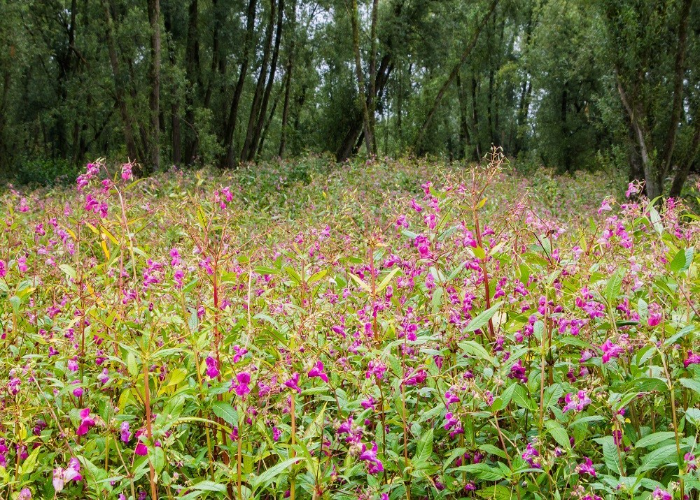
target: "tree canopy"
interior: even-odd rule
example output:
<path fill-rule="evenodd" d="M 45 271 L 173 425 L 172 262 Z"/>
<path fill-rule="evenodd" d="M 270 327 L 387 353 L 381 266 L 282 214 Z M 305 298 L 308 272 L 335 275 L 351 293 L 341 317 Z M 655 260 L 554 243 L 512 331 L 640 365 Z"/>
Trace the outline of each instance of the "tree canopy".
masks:
<path fill-rule="evenodd" d="M 242 162 L 327 151 L 340 161 L 357 154 L 399 156 L 406 153 L 439 155 L 449 159 L 479 160 L 495 143 L 509 156 L 567 171 L 603 165 L 629 169 L 630 177 L 645 179 L 649 195 L 678 194 L 698 158 L 700 123 L 698 119 L 700 6 L 691 0 L 476 0 L 45 0 L 1 0 L 0 35 L 0 169 L 6 176 L 34 170 L 61 174 L 99 155 L 138 161 L 145 173 L 175 165 L 214 164 L 231 169 Z"/>

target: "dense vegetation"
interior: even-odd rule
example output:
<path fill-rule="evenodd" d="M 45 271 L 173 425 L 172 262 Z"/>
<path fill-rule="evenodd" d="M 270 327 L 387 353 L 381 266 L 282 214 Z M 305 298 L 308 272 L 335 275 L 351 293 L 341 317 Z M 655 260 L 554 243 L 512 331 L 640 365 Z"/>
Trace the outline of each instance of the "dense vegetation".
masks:
<path fill-rule="evenodd" d="M 543 165 L 563 171 L 597 167 L 628 172 L 631 179 L 644 179 L 650 198 L 665 192 L 676 198 L 697 161 L 699 148 L 700 4 L 691 0 L 385 0 L 0 0 L 0 172 L 19 181 L 53 183 L 57 177 L 74 178 L 87 160 L 100 156 L 130 159 L 149 171 L 197 164 L 230 167 L 252 160 L 330 152 L 340 161 L 359 154 L 397 157 L 408 152 L 476 161 L 495 144 L 521 165 Z"/>
<path fill-rule="evenodd" d="M 651 205 L 636 182 L 622 187 L 600 175 L 556 177 L 543 170 L 523 179 L 509 170 L 496 150 L 487 165 L 472 170 L 422 161 L 348 162 L 336 166 L 316 157 L 221 172 L 202 170 L 186 175 L 180 169 L 134 181 L 131 163 L 110 170 L 102 161 L 87 165 L 74 187 L 22 193 L 8 190 L 1 198 L 3 229 L 0 239 L 0 498 L 35 498 L 328 498 L 665 499 L 697 498 L 700 487 L 697 464 L 700 427 L 699 268 L 694 255 L 700 241 L 700 224 L 675 200 Z"/>

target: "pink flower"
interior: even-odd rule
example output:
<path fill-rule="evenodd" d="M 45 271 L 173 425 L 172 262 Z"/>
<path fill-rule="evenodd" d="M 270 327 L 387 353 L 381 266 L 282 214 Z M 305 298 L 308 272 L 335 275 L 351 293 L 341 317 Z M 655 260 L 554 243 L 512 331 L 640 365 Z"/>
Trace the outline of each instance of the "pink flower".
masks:
<path fill-rule="evenodd" d="M 207 366 L 206 373 L 209 378 L 214 379 L 219 375 L 218 364 L 216 360 L 210 356 L 208 356 L 205 361 Z"/>
<path fill-rule="evenodd" d="M 684 361 L 684 367 L 686 368 L 692 364 L 700 364 L 700 353 L 693 353 L 693 351 L 692 350 L 688 350 L 688 356 Z"/>
<path fill-rule="evenodd" d="M 90 415 L 90 408 L 86 408 L 82 410 L 81 409 L 80 414 L 81 422 L 76 432 L 77 435 L 80 436 L 87 434 L 91 427 L 95 426 L 95 421 Z"/>
<path fill-rule="evenodd" d="M 566 404 L 563 409 L 563 413 L 571 410 L 582 411 L 585 407 L 591 403 L 591 399 L 587 395 L 585 391 L 581 390 L 575 395 L 569 392 L 565 397 Z"/>
<path fill-rule="evenodd" d="M 296 391 L 301 394 L 301 390 L 298 385 L 299 379 L 300 378 L 299 373 L 295 372 L 292 376 L 291 378 L 284 382 L 284 386 Z"/>
<path fill-rule="evenodd" d="M 360 460 L 368 462 L 368 472 L 371 474 L 376 474 L 383 471 L 383 465 L 381 461 L 377 458 L 377 443 L 373 441 L 371 450 L 368 450 L 365 445 L 363 445 L 361 454 L 359 456 Z"/>
<path fill-rule="evenodd" d="M 596 472 L 592 464 L 592 460 L 590 458 L 586 457 L 585 458 L 584 463 L 578 465 L 577 470 L 580 473 L 586 473 L 594 477 L 595 478 L 596 476 Z"/>
<path fill-rule="evenodd" d="M 232 380 L 231 388 L 235 391 L 238 396 L 243 398 L 252 391 L 249 386 L 251 379 L 250 372 L 244 372 L 237 374 L 236 379 L 238 383 L 235 387 Z"/>
<path fill-rule="evenodd" d="M 129 422 L 125 421 L 121 423 L 120 432 L 121 436 L 120 434 L 121 439 L 124 443 L 128 443 L 131 438 L 130 426 Z"/>
<path fill-rule="evenodd" d="M 309 378 L 317 377 L 321 378 L 324 382 L 328 383 L 329 380 L 327 375 L 324 371 L 324 365 L 319 359 L 314 366 L 308 373 Z"/>
<path fill-rule="evenodd" d="M 126 163 L 122 165 L 121 174 L 121 176 L 123 180 L 128 181 L 132 179 L 133 175 L 132 171 L 133 165 L 130 163 Z"/>
<path fill-rule="evenodd" d="M 673 500 L 673 498 L 671 494 L 666 491 L 661 489 L 658 486 L 654 491 L 651 497 L 655 500 Z"/>

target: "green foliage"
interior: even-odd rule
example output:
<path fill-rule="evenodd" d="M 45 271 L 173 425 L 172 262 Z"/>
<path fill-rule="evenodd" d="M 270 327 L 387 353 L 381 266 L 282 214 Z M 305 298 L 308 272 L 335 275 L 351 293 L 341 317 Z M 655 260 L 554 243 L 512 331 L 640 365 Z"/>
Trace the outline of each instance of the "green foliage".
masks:
<path fill-rule="evenodd" d="M 696 256 L 700 227 L 680 205 L 670 202 L 653 207 L 645 197 L 622 206 L 611 196 L 603 175 L 559 176 L 541 170 L 526 178 L 505 169 L 497 150 L 488 166 L 471 169 L 428 161 L 334 162 L 322 157 L 251 165 L 232 171 L 174 169 L 147 179 L 131 180 L 128 169 L 110 172 L 102 161 L 89 165 L 75 188 L 3 193 L 0 275 L 0 497 L 31 498 L 278 498 L 293 490 L 296 498 L 463 498 L 641 498 L 698 493 L 697 440 L 700 431 L 699 277 Z"/>

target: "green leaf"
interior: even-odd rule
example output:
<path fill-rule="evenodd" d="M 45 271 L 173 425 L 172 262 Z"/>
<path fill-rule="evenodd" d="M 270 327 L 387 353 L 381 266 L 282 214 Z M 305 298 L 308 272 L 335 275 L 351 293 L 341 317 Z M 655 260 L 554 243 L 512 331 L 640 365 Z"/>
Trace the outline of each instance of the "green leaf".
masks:
<path fill-rule="evenodd" d="M 608 303 L 612 303 L 620 294 L 621 286 L 625 273 L 625 268 L 618 268 L 617 270 L 608 280 L 605 291 L 605 297 Z"/>
<path fill-rule="evenodd" d="M 433 444 L 433 430 L 432 428 L 423 434 L 418 442 L 415 455 L 413 459 L 414 468 L 422 469 L 429 465 L 429 460 L 432 454 Z"/>
<path fill-rule="evenodd" d="M 663 233 L 664 229 L 663 225 L 661 221 L 661 218 L 658 212 L 651 203 L 649 206 L 649 219 L 653 226 L 656 232 L 660 235 Z"/>
<path fill-rule="evenodd" d="M 485 463 L 479 463 L 459 467 L 453 470 L 457 472 L 466 472 L 472 475 L 477 479 L 488 481 L 498 481 L 506 477 L 500 469 Z"/>
<path fill-rule="evenodd" d="M 378 293 L 384 290 L 389 284 L 391 280 L 401 269 L 398 267 L 396 267 L 382 280 L 376 290 L 377 294 Z"/>
<path fill-rule="evenodd" d="M 248 481 L 254 491 L 261 487 L 267 486 L 279 475 L 284 472 L 288 472 L 288 468 L 302 459 L 299 457 L 295 457 L 281 462 L 266 470 L 265 472 L 258 476 L 254 476 Z"/>
<path fill-rule="evenodd" d="M 495 366 L 498 364 L 497 360 L 488 354 L 484 347 L 474 341 L 463 341 L 458 344 L 462 350 L 478 359 L 485 359 Z"/>
<path fill-rule="evenodd" d="M 217 483 L 208 480 L 204 480 L 190 487 L 195 490 L 203 491 L 222 492 L 226 492 L 226 485 Z"/>
<path fill-rule="evenodd" d="M 685 378 L 681 378 L 679 381 L 681 385 L 696 392 L 696 393 L 700 395 L 700 382 L 696 380 L 692 379 Z"/>
<path fill-rule="evenodd" d="M 127 366 L 129 373 L 132 377 L 136 377 L 138 374 L 137 360 L 133 353 L 129 352 L 127 356 Z"/>
<path fill-rule="evenodd" d="M 678 272 L 682 270 L 686 265 L 686 251 L 682 249 L 677 252 L 675 256 L 670 263 L 670 269 L 674 272 Z"/>
<path fill-rule="evenodd" d="M 515 389 L 513 393 L 512 399 L 519 407 L 533 411 L 537 409 L 535 402 L 530 398 L 528 396 L 523 386 L 518 384 Z"/>
<path fill-rule="evenodd" d="M 212 407 L 214 414 L 228 423 L 233 426 L 236 426 L 238 423 L 238 416 L 236 410 L 229 404 L 225 402 L 221 401 L 215 401 Z"/>
<path fill-rule="evenodd" d="M 554 420 L 548 420 L 544 423 L 549 433 L 559 445 L 568 450 L 571 446 L 568 433 L 561 424 Z"/>
<path fill-rule="evenodd" d="M 670 465 L 676 465 L 678 456 L 675 443 L 657 448 L 643 457 L 641 466 L 637 469 L 636 474 L 638 475 L 644 472 L 656 469 L 661 466 Z"/>
<path fill-rule="evenodd" d="M 490 487 L 483 488 L 475 492 L 480 498 L 496 500 L 512 500 L 517 498 L 517 495 L 507 487 L 500 485 L 488 486 Z"/>
<path fill-rule="evenodd" d="M 618 448 L 614 441 L 613 436 L 606 436 L 597 440 L 597 441 L 601 443 L 603 448 L 603 455 L 605 464 L 611 474 L 618 476 L 622 475 L 620 467 L 620 458 L 618 452 Z"/>
<path fill-rule="evenodd" d="M 71 266 L 67 264 L 61 264 L 59 267 L 66 275 L 72 279 L 76 279 L 77 274 L 75 269 Z"/>
<path fill-rule="evenodd" d="M 502 303 L 500 302 L 488 309 L 484 311 L 470 321 L 465 330 L 467 332 L 473 332 L 484 327 L 497 311 L 501 307 Z"/>
<path fill-rule="evenodd" d="M 638 448 L 643 448 L 653 446 L 669 439 L 673 439 L 675 437 L 675 433 L 670 431 L 666 431 L 664 432 L 657 432 L 643 437 L 636 442 L 635 446 Z"/>

